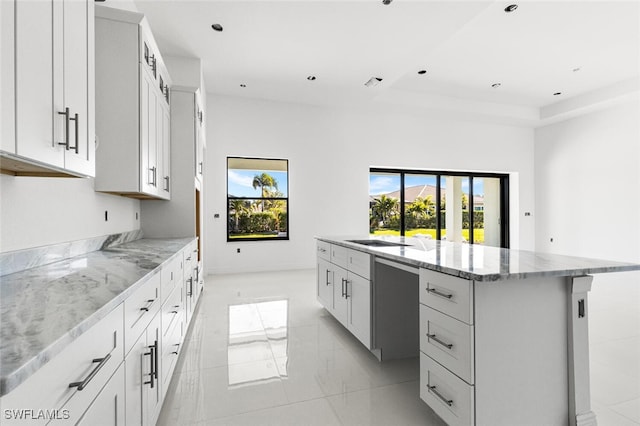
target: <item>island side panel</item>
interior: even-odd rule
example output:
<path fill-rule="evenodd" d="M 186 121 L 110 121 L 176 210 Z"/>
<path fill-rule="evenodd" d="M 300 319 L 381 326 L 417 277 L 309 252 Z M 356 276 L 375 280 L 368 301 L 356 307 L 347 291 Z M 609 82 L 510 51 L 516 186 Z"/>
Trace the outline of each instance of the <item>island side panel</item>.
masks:
<path fill-rule="evenodd" d="M 568 288 L 565 277 L 539 277 L 526 279 L 475 283 L 475 297 L 476 425 L 567 425 L 569 416 L 568 386 L 567 313 Z"/>

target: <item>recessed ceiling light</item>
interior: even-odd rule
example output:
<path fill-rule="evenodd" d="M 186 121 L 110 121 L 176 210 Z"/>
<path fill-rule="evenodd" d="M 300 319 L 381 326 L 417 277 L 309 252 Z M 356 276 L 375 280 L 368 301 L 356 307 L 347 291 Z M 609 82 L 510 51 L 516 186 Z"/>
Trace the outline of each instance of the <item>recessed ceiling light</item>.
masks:
<path fill-rule="evenodd" d="M 493 88 L 497 88 L 501 86 L 501 83 L 495 83 L 490 86 Z"/>
<path fill-rule="evenodd" d="M 514 11 L 518 8 L 518 5 L 516 4 L 512 4 L 508 6 L 503 10 L 507 13 L 510 13 Z"/>
<path fill-rule="evenodd" d="M 428 71 L 424 70 L 419 70 L 421 71 L 417 71 L 419 72 L 417 73 L 421 75 L 426 73 Z"/>
<path fill-rule="evenodd" d="M 307 80 L 312 81 L 316 80 L 316 77 L 312 75 L 311 75 L 307 77 Z"/>
<path fill-rule="evenodd" d="M 216 23 L 211 25 L 212 29 L 218 32 L 222 32 L 223 30 L 223 29 L 222 25 Z"/>
<path fill-rule="evenodd" d="M 557 96 L 563 94 L 560 92 L 556 92 L 552 95 Z"/>
<path fill-rule="evenodd" d="M 240 84 L 241 89 L 242 88 L 246 88 L 246 84 Z"/>

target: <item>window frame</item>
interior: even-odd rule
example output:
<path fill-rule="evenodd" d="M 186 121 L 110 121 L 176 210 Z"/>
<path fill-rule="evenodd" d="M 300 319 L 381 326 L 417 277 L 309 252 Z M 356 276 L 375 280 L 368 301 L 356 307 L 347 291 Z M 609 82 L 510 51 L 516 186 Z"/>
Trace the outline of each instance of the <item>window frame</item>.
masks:
<path fill-rule="evenodd" d="M 441 240 L 442 225 L 441 220 L 441 201 L 442 178 L 448 176 L 456 176 L 469 178 L 469 204 L 468 209 L 470 213 L 470 228 L 469 232 L 470 238 L 469 244 L 473 244 L 473 213 L 474 209 L 473 200 L 473 178 L 496 178 L 500 179 L 500 213 L 501 217 L 500 230 L 500 248 L 509 248 L 510 244 L 509 225 L 509 173 L 455 171 L 437 170 L 408 169 L 375 167 L 370 167 L 369 172 L 369 176 L 376 173 L 387 174 L 398 174 L 400 178 L 399 198 L 400 232 L 400 236 L 405 236 L 406 227 L 405 218 L 406 213 L 405 208 L 405 175 L 427 175 L 436 177 L 436 207 L 435 211 L 436 219 L 436 240 Z"/>
<path fill-rule="evenodd" d="M 226 234 L 227 242 L 244 242 L 267 241 L 288 241 L 290 237 L 289 219 L 290 215 L 289 184 L 289 160 L 281 158 L 248 157 L 244 156 L 226 156 L 226 179 L 227 195 L 226 216 L 227 220 L 226 225 Z M 286 166 L 286 188 L 287 186 L 286 196 L 282 197 L 266 197 L 258 196 L 254 197 L 236 196 L 230 196 L 229 191 L 229 159 L 244 160 L 272 161 L 285 162 Z M 286 205 L 286 236 L 281 236 L 277 234 L 274 236 L 236 238 L 232 238 L 230 232 L 230 226 L 232 218 L 231 214 L 230 203 L 233 200 L 245 200 L 284 201 Z"/>

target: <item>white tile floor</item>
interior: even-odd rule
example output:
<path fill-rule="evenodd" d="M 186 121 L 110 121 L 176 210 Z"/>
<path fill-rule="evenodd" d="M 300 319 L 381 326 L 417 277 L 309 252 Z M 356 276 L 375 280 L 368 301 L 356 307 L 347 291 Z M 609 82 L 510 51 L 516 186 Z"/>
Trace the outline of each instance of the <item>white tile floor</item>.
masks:
<path fill-rule="evenodd" d="M 167 394 L 157 425 L 445 425 L 419 398 L 418 358 L 380 363 L 315 301 L 315 270 L 268 273 L 209 276 L 179 363 Z M 624 288 L 626 297 L 612 296 L 595 281 L 590 304 L 592 343 L 592 401 L 600 426 L 640 425 L 640 295 L 640 285 L 636 282 Z"/>

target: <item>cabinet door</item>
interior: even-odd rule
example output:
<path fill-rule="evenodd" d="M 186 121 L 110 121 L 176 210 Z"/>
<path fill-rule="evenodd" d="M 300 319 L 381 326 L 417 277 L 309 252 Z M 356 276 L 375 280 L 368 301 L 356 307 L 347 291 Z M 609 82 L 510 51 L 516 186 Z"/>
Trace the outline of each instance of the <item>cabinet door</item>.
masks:
<path fill-rule="evenodd" d="M 64 155 L 62 146 L 57 144 L 64 139 L 55 139 L 52 131 L 54 123 L 64 122 L 64 116 L 57 114 L 65 109 L 53 110 L 53 71 L 54 67 L 53 48 L 53 26 L 54 6 L 58 6 L 60 2 L 42 1 L 15 1 L 15 34 L 16 72 L 15 76 L 16 102 L 16 137 L 19 142 L 16 146 L 16 154 L 58 167 L 64 167 Z"/>
<path fill-rule="evenodd" d="M 161 325 L 160 316 L 158 313 L 147 329 L 146 335 L 147 341 L 147 347 L 151 354 L 150 368 L 151 372 L 148 377 L 153 373 L 153 386 L 150 384 L 144 387 L 143 405 L 145 406 L 145 411 L 146 417 L 143 413 L 144 425 L 155 425 L 158 416 L 162 405 L 161 378 L 161 336 Z"/>
<path fill-rule="evenodd" d="M 159 99 L 160 104 L 158 110 L 159 114 L 158 131 L 161 132 L 161 137 L 159 137 L 161 148 L 161 160 L 162 179 L 160 192 L 160 196 L 166 199 L 170 199 L 171 189 L 171 169 L 170 158 L 171 154 L 170 149 L 170 113 L 169 108 L 162 96 Z"/>
<path fill-rule="evenodd" d="M 317 299 L 328 311 L 333 313 L 334 307 L 334 274 L 331 268 L 330 263 L 323 259 L 318 259 L 317 268 Z"/>
<path fill-rule="evenodd" d="M 94 28 L 94 2 L 83 0 L 64 0 L 63 37 L 64 42 L 63 55 L 63 77 L 56 80 L 56 85 L 61 83 L 63 88 L 63 104 L 65 108 L 69 107 L 70 117 L 69 136 L 70 140 L 69 149 L 65 149 L 65 168 L 77 172 L 92 176 L 95 174 L 94 117 L 93 95 L 89 98 L 89 88 L 93 88 L 93 80 L 94 44 L 93 40 Z M 55 121 L 59 129 L 65 124 L 61 119 Z M 59 56 L 56 52 L 54 60 Z M 60 103 L 54 100 L 55 105 Z M 55 134 L 62 135 L 59 131 Z"/>
<path fill-rule="evenodd" d="M 0 150 L 12 153 L 16 153 L 15 140 L 15 51 L 14 47 L 15 37 L 15 23 L 14 19 L 15 1 L 6 1 L 0 1 L 0 51 L 3 53 L 0 56 L 0 91 L 2 95 L 0 99 Z"/>
<path fill-rule="evenodd" d="M 125 385 L 126 403 L 125 407 L 126 425 L 154 425 L 161 407 L 160 364 L 160 315 L 156 315 L 146 330 L 135 343 L 125 360 Z"/>
<path fill-rule="evenodd" d="M 149 381 L 150 367 L 151 360 L 150 355 L 144 355 L 148 352 L 146 337 L 144 332 L 136 342 L 135 342 L 125 360 L 125 390 L 126 400 L 125 409 L 126 425 L 131 426 L 139 426 L 143 425 L 143 407 L 142 403 L 143 397 L 143 389 L 151 385 L 143 383 Z"/>
<path fill-rule="evenodd" d="M 200 102 L 200 96 L 196 94 L 195 99 L 195 107 L 196 115 L 195 119 L 196 149 L 196 165 L 195 163 L 196 177 L 202 182 L 204 163 L 204 134 L 203 130 L 204 120 L 204 114 Z"/>
<path fill-rule="evenodd" d="M 157 180 L 158 176 L 157 159 L 156 118 L 157 97 L 155 89 L 155 82 L 147 69 L 140 70 L 141 78 L 141 97 L 140 114 L 141 118 L 140 127 L 141 138 L 140 149 L 141 166 L 140 173 L 141 190 L 146 193 L 155 195 L 157 192 Z"/>
<path fill-rule="evenodd" d="M 347 280 L 348 278 L 346 270 L 336 265 L 330 264 L 333 271 L 334 306 L 333 314 L 338 321 L 348 328 L 348 305 L 349 301 L 347 297 Z"/>
<path fill-rule="evenodd" d="M 125 381 L 124 364 L 121 364 L 120 368 L 116 371 L 107 384 L 96 398 L 77 424 L 79 426 L 92 426 L 96 425 L 113 426 L 119 426 L 124 424 L 125 415 L 124 411 L 125 399 Z"/>
<path fill-rule="evenodd" d="M 349 273 L 347 285 L 347 298 L 349 302 L 348 323 L 348 329 L 369 349 L 371 345 L 371 285 L 370 281 L 355 274 Z"/>

